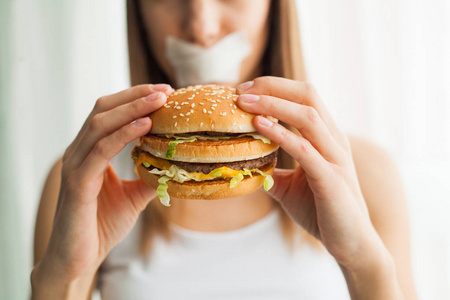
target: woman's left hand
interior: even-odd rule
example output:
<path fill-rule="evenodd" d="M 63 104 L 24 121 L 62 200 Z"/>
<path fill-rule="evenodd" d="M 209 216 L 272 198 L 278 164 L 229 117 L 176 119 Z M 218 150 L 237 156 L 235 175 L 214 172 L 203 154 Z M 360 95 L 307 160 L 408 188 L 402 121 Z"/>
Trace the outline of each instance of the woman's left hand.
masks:
<path fill-rule="evenodd" d="M 326 248 L 342 266 L 347 267 L 373 260 L 375 255 L 384 255 L 387 251 L 371 223 L 367 207 L 360 188 L 352 157 L 349 140 L 340 130 L 332 118 L 312 85 L 306 82 L 301 82 L 275 77 L 260 77 L 253 81 L 241 84 L 238 88 L 239 97 L 237 101 L 241 109 L 259 115 L 273 116 L 297 129 L 301 135 L 296 134 L 282 126 L 262 116 L 255 117 L 254 125 L 258 131 L 278 144 L 301 165 L 294 170 L 276 169 L 273 176 L 275 184 L 269 193 L 277 200 L 292 219 L 321 241 Z"/>

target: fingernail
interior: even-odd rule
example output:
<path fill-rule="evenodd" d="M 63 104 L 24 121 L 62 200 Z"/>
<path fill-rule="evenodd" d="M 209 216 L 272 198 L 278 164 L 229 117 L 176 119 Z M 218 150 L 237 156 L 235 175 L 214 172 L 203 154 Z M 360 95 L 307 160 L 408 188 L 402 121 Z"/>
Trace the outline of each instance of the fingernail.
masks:
<path fill-rule="evenodd" d="M 263 126 L 266 127 L 272 127 L 273 123 L 273 122 L 266 118 L 261 116 L 258 116 L 257 119 L 258 123 Z"/>
<path fill-rule="evenodd" d="M 141 127 L 149 123 L 150 121 L 151 120 L 147 117 L 139 119 L 134 122 L 134 126 L 139 127 Z"/>
<path fill-rule="evenodd" d="M 249 89 L 254 85 L 254 81 L 248 81 L 246 82 L 245 82 L 237 86 L 237 90 L 240 92 L 243 92 Z"/>
<path fill-rule="evenodd" d="M 242 94 L 244 95 L 240 95 L 239 98 L 240 100 L 246 103 L 253 103 L 257 102 L 260 98 L 260 96 L 248 94 Z"/>
<path fill-rule="evenodd" d="M 170 91 L 171 93 L 173 90 L 173 89 L 170 85 L 166 84 L 156 84 L 151 86 L 152 90 L 155 91 L 163 92 L 165 93 Z"/>
<path fill-rule="evenodd" d="M 146 97 L 146 101 L 150 102 L 153 101 L 154 101 L 158 99 L 164 95 L 164 94 L 160 92 L 155 92 L 157 93 L 150 94 L 150 95 Z"/>

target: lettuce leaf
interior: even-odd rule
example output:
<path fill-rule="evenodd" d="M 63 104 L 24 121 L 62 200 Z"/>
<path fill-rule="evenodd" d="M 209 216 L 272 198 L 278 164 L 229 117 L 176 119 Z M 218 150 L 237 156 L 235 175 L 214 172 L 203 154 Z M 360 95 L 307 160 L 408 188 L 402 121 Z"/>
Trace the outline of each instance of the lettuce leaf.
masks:
<path fill-rule="evenodd" d="M 188 172 L 182 169 L 175 165 L 171 165 L 171 167 L 167 170 L 160 170 L 156 168 L 153 169 L 148 171 L 150 173 L 162 176 L 165 176 L 170 178 L 170 180 L 173 180 L 177 182 L 182 183 L 185 181 L 193 179 L 195 180 L 196 179 L 191 176 L 190 176 Z"/>
<path fill-rule="evenodd" d="M 252 171 L 248 169 L 244 168 L 243 169 L 244 172 L 243 175 L 249 175 L 252 179 L 253 174 L 252 176 Z"/>
<path fill-rule="evenodd" d="M 229 187 L 232 188 L 238 185 L 244 178 L 243 174 L 241 173 L 240 173 L 236 176 L 232 177 L 232 179 L 230 181 Z"/>
<path fill-rule="evenodd" d="M 197 139 L 193 138 L 190 138 L 192 139 L 184 140 L 185 139 L 181 140 L 170 141 L 168 144 L 168 149 L 165 156 L 166 159 L 170 159 L 173 158 L 177 144 L 188 142 L 193 142 Z"/>
<path fill-rule="evenodd" d="M 221 169 L 216 169 L 215 171 L 210 174 L 210 176 L 214 178 L 219 177 L 225 172 Z"/>
<path fill-rule="evenodd" d="M 258 173 L 263 176 L 265 177 L 264 184 L 264 188 L 267 192 L 268 191 L 273 187 L 274 183 L 273 177 L 270 175 L 266 174 L 262 171 L 258 169 L 253 169 L 250 171 Z"/>
<path fill-rule="evenodd" d="M 268 191 L 273 187 L 274 183 L 273 177 L 270 175 L 266 175 L 265 177 L 264 184 L 264 188 L 267 192 Z"/>
<path fill-rule="evenodd" d="M 167 176 L 162 176 L 158 181 L 159 184 L 157 188 L 157 195 L 161 202 L 164 206 L 169 207 L 170 205 L 170 197 L 168 193 L 167 192 L 168 186 L 166 182 L 170 180 L 171 180 L 171 178 Z"/>

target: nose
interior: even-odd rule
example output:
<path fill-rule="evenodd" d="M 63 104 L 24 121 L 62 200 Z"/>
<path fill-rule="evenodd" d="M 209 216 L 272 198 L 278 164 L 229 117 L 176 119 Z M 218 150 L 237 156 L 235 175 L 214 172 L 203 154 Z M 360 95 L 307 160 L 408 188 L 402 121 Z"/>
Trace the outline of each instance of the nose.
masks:
<path fill-rule="evenodd" d="M 190 0 L 189 10 L 187 13 L 185 31 L 186 29 L 186 36 L 187 40 L 203 47 L 209 47 L 211 46 L 220 39 L 221 29 L 219 14 L 219 10 L 213 6 L 215 1 L 207 0 Z"/>

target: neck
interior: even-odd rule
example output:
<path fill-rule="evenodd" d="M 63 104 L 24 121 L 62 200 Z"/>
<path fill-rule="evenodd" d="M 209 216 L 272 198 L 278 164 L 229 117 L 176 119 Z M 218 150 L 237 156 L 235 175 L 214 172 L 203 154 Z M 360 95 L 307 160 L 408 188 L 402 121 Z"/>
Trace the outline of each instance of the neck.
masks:
<path fill-rule="evenodd" d="M 260 219 L 269 213 L 273 207 L 273 200 L 263 191 L 260 189 L 250 194 L 243 196 L 225 199 L 213 200 L 190 200 L 174 199 L 168 215 L 168 220 L 183 228 L 198 231 L 209 231 L 214 232 L 235 230 L 253 223 Z"/>

